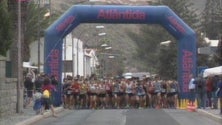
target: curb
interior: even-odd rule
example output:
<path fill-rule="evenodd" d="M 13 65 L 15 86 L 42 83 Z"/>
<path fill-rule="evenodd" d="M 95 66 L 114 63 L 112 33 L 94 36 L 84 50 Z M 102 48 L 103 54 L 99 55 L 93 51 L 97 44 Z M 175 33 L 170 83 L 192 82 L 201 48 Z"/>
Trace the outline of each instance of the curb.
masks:
<path fill-rule="evenodd" d="M 30 125 L 40 120 L 51 116 L 52 115 L 51 111 L 47 112 L 46 112 L 42 115 L 37 115 L 23 121 L 15 124 L 16 125 Z M 62 112 L 64 109 L 63 107 L 57 107 L 59 108 L 55 108 L 55 112 L 58 113 Z"/>
<path fill-rule="evenodd" d="M 207 118 L 213 118 L 211 119 L 215 120 L 219 122 L 222 122 L 222 117 L 217 115 L 201 109 L 198 109 L 197 111 L 205 116 L 209 117 Z"/>

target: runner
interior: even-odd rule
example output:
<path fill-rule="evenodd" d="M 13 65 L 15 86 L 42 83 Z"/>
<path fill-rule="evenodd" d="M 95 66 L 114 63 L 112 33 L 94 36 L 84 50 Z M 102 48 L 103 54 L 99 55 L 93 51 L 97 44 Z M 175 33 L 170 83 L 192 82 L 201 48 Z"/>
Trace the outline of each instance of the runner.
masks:
<path fill-rule="evenodd" d="M 137 93 L 136 98 L 138 105 L 139 103 L 138 107 L 139 109 L 143 109 L 144 108 L 145 98 L 146 98 L 145 95 L 146 94 L 145 91 L 143 84 L 140 82 L 142 81 L 138 81 L 136 87 L 136 91 Z"/>
<path fill-rule="evenodd" d="M 113 99 L 112 89 L 113 85 L 112 87 L 112 80 L 105 80 L 105 84 L 106 96 L 106 102 L 105 100 L 106 104 L 106 108 L 112 108 L 113 104 L 113 102 L 112 97 Z"/>
<path fill-rule="evenodd" d="M 80 109 L 85 108 L 87 108 L 87 95 L 88 97 L 87 92 L 88 87 L 85 80 L 82 79 L 82 81 L 80 81 L 80 87 L 79 100 L 78 99 L 79 103 L 80 107 L 79 106 Z"/>
<path fill-rule="evenodd" d="M 148 96 L 148 107 L 150 108 L 154 108 L 155 106 L 155 102 L 154 98 L 155 92 L 154 81 L 151 81 L 151 80 L 147 82 L 147 84 L 146 88 L 148 92 L 147 94 Z"/>
<path fill-rule="evenodd" d="M 168 81 L 165 80 L 161 82 L 161 107 L 166 108 L 167 106 L 167 83 L 166 82 Z"/>
<path fill-rule="evenodd" d="M 76 78 L 75 77 L 74 81 L 71 86 L 72 91 L 71 102 L 71 106 L 73 107 L 70 107 L 75 109 L 76 107 L 77 109 L 76 105 L 77 107 L 80 92 L 80 84 L 78 83 L 78 79 Z"/>
<path fill-rule="evenodd" d="M 126 99 L 126 108 L 130 108 L 132 105 L 133 90 L 133 81 L 132 83 L 131 79 L 127 79 L 126 82 L 126 91 L 125 89 L 126 97 L 125 95 Z"/>
<path fill-rule="evenodd" d="M 154 93 L 155 107 L 157 109 L 161 108 L 161 82 L 159 78 L 160 77 L 156 77 L 154 83 L 155 90 Z"/>
<path fill-rule="evenodd" d="M 71 98 L 72 94 L 72 90 L 71 86 L 72 82 L 72 77 L 67 77 L 67 80 L 64 80 L 63 90 L 64 94 L 64 108 L 68 108 L 71 109 L 71 102 L 72 96 Z"/>
<path fill-rule="evenodd" d="M 167 84 L 167 90 L 168 104 L 168 108 L 176 108 L 177 106 L 177 101 L 178 97 L 179 87 L 177 82 L 172 80 L 169 80 Z"/>
<path fill-rule="evenodd" d="M 89 95 L 90 99 L 89 97 L 90 101 L 90 109 L 96 109 L 96 104 L 97 96 L 96 98 L 97 94 L 97 86 L 95 82 L 96 81 L 90 81 L 89 88 Z"/>
<path fill-rule="evenodd" d="M 97 106 L 99 107 L 97 108 L 104 109 L 105 109 L 105 105 L 106 103 L 105 102 L 106 98 L 106 94 L 105 81 L 99 81 L 98 84 L 98 101 L 99 101 Z"/>
<path fill-rule="evenodd" d="M 113 81 L 113 88 L 114 102 L 114 107 L 116 108 L 120 108 L 120 82 L 117 80 L 116 79 L 114 83 Z"/>
<path fill-rule="evenodd" d="M 125 98 L 126 92 L 125 94 L 126 87 L 125 83 L 126 84 L 124 79 L 121 79 L 119 85 L 120 83 L 119 88 L 120 86 L 119 91 L 120 91 L 119 94 L 119 100 L 120 98 L 119 102 L 120 100 L 119 104 L 120 108 L 121 108 L 125 107 L 126 103 Z"/>

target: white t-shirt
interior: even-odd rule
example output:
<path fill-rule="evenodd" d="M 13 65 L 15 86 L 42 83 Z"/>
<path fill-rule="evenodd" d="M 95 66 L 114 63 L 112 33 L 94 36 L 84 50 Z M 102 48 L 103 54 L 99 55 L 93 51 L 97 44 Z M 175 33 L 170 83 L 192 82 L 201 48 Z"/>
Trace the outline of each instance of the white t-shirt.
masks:
<path fill-rule="evenodd" d="M 38 92 L 36 92 L 33 96 L 35 100 L 38 99 L 40 99 L 42 97 L 42 93 Z"/>
<path fill-rule="evenodd" d="M 194 83 L 195 79 L 193 78 L 192 78 L 189 83 L 189 89 L 195 89 L 195 84 Z"/>

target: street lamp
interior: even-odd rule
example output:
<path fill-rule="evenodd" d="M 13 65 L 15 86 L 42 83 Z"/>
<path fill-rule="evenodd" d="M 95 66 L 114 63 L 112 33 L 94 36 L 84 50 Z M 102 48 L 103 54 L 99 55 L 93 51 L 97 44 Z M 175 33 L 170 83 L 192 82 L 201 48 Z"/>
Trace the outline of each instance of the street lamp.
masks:
<path fill-rule="evenodd" d="M 104 50 L 109 50 L 113 48 L 109 46 L 104 48 L 106 49 Z"/>
<path fill-rule="evenodd" d="M 107 57 L 110 59 L 112 59 L 116 57 L 112 55 L 111 55 Z"/>
<path fill-rule="evenodd" d="M 106 28 L 102 25 L 98 25 L 97 27 L 96 25 L 96 29 L 102 29 Z"/>
<path fill-rule="evenodd" d="M 160 45 L 164 45 L 167 46 L 173 41 L 168 40 L 167 41 L 161 42 Z"/>
<path fill-rule="evenodd" d="M 105 47 L 109 46 L 105 43 L 101 45 L 101 47 Z"/>
<path fill-rule="evenodd" d="M 99 33 L 98 36 L 103 36 L 107 34 L 105 33 L 104 31 L 103 33 Z"/>

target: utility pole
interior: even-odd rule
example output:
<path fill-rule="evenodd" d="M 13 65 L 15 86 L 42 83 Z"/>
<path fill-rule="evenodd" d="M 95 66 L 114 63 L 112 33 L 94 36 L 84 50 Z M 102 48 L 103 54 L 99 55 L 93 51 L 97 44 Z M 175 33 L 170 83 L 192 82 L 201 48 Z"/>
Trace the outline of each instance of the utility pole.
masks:
<path fill-rule="evenodd" d="M 38 35 L 37 33 L 38 39 L 38 71 L 40 74 L 40 61 L 41 63 L 40 58 L 40 54 L 41 56 L 40 51 L 40 41 L 41 43 L 40 38 L 40 0 L 38 0 L 38 13 L 39 11 L 38 16 Z"/>
<path fill-rule="evenodd" d="M 18 72 L 17 77 L 17 97 L 16 112 L 19 113 L 20 113 L 22 109 L 22 100 L 21 96 L 22 98 L 21 90 L 22 86 L 21 88 L 22 73 L 21 75 L 22 68 L 21 65 L 22 67 L 21 60 L 22 62 L 21 55 L 21 1 L 18 1 L 17 4 L 18 8 L 17 6 L 18 12 L 17 10 L 18 14 L 18 25 L 17 23 L 18 27 L 17 26 L 18 30 L 18 40 L 17 44 L 18 60 L 17 58 L 18 62 L 18 67 L 17 67 L 18 69 L 17 74 Z"/>
<path fill-rule="evenodd" d="M 79 39 L 81 38 L 78 38 L 77 43 L 77 77 L 79 74 Z"/>
<path fill-rule="evenodd" d="M 73 70 L 72 68 L 72 75 L 74 79 L 75 73 L 75 54 L 74 49 L 75 51 L 74 47 L 75 48 L 74 35 L 72 31 L 71 35 L 72 43 L 72 64 L 73 68 L 72 66 Z"/>
<path fill-rule="evenodd" d="M 219 39 L 218 47 L 219 59 L 219 65 L 222 65 L 222 34 Z"/>

